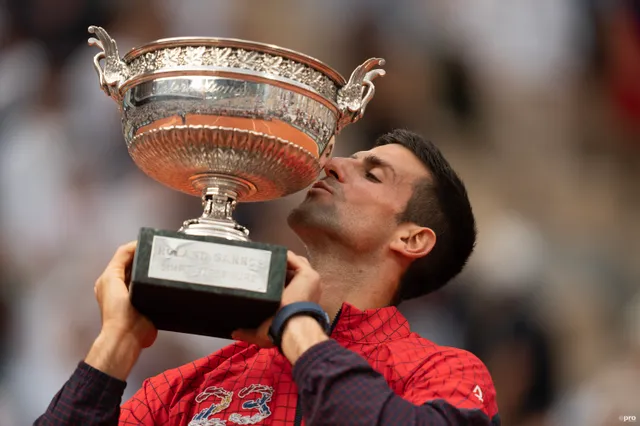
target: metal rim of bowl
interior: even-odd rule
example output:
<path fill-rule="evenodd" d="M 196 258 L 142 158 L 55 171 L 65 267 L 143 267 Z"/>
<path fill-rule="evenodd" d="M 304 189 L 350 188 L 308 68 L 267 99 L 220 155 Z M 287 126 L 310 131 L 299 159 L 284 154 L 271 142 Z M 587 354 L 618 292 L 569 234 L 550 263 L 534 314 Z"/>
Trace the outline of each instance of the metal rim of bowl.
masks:
<path fill-rule="evenodd" d="M 123 60 L 128 63 L 138 57 L 146 53 L 161 49 L 176 47 L 199 46 L 225 47 L 250 50 L 282 56 L 306 65 L 322 73 L 334 81 L 334 83 L 340 87 L 344 86 L 347 82 L 345 78 L 333 68 L 321 61 L 311 56 L 296 51 L 271 44 L 243 40 L 231 38 L 201 37 L 176 37 L 160 39 L 132 49 L 124 56 Z"/>

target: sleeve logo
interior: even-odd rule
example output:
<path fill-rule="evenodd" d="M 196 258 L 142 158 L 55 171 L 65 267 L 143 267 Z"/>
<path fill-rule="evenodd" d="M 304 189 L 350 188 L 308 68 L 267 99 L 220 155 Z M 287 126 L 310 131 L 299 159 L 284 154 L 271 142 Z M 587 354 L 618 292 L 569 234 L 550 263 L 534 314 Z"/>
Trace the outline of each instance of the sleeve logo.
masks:
<path fill-rule="evenodd" d="M 476 385 L 472 392 L 473 394 L 479 401 L 484 403 L 483 397 L 483 393 L 479 385 Z"/>

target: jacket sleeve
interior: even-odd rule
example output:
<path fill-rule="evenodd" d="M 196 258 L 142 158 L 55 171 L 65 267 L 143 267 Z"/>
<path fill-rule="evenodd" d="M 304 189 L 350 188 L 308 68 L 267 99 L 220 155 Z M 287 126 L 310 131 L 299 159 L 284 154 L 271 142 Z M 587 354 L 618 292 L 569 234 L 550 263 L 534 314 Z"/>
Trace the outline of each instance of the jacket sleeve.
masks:
<path fill-rule="evenodd" d="M 495 405 L 493 385 L 489 382 L 481 384 L 480 391 L 476 390 L 476 378 L 489 376 L 483 364 L 467 362 L 475 358 L 464 359 L 463 350 L 457 355 L 444 356 L 432 363 L 425 363 L 423 368 L 416 372 L 408 382 L 402 396 L 395 394 L 382 375 L 375 371 L 365 359 L 343 347 L 332 339 L 312 347 L 300 357 L 294 366 L 293 375 L 299 389 L 303 413 L 308 423 L 315 425 L 399 425 L 409 426 L 416 425 L 461 425 L 498 426 L 500 422 Z"/>
<path fill-rule="evenodd" d="M 120 411 L 120 403 L 125 389 L 126 383 L 110 376 L 90 366 L 84 362 L 80 362 L 74 373 L 67 382 L 55 396 L 44 414 L 34 422 L 34 426 L 114 426 L 118 425 L 118 418 Z"/>
<path fill-rule="evenodd" d="M 406 383 L 403 395 L 404 399 L 418 405 L 425 404 L 441 411 L 454 410 L 455 415 L 467 420 L 477 417 L 491 420 L 491 422 L 471 424 L 499 424 L 499 420 L 495 388 L 490 375 L 486 367 L 477 357 L 470 353 L 459 349 L 448 348 L 425 361 Z"/>

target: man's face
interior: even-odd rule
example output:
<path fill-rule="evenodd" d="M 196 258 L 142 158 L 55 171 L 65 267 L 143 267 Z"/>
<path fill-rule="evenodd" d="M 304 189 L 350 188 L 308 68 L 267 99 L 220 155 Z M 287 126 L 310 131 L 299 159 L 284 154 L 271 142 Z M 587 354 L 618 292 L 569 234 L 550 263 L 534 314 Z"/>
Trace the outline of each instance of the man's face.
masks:
<path fill-rule="evenodd" d="M 390 144 L 374 148 L 369 151 L 359 152 L 348 158 L 332 158 L 325 167 L 326 176 L 316 183 L 309 191 L 305 200 L 289 215 L 289 223 L 293 230 L 304 240 L 312 238 L 319 232 L 361 250 L 371 251 L 382 247 L 388 243 L 398 226 L 397 215 L 403 212 L 413 192 L 413 185 L 419 180 L 429 176 L 427 169 L 412 152 L 398 144 Z"/>

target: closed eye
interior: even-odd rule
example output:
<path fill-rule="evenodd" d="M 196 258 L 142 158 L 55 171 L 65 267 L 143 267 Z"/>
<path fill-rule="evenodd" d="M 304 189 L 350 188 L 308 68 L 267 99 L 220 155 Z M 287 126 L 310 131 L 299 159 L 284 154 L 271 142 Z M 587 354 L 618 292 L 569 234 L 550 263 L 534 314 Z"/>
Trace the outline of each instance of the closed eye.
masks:
<path fill-rule="evenodd" d="M 365 176 L 367 179 L 377 183 L 381 183 L 381 181 L 373 174 L 370 171 L 366 171 L 365 174 Z"/>
<path fill-rule="evenodd" d="M 396 174 L 394 168 L 386 161 L 377 156 L 372 154 L 367 154 L 362 160 L 365 172 L 365 176 L 367 179 L 377 183 L 383 183 L 380 179 L 371 173 L 370 171 L 375 169 L 379 169 L 383 172 L 385 177 L 388 174 L 392 175 L 395 180 Z M 351 156 L 352 159 L 358 160 L 360 159 L 357 153 Z"/>

